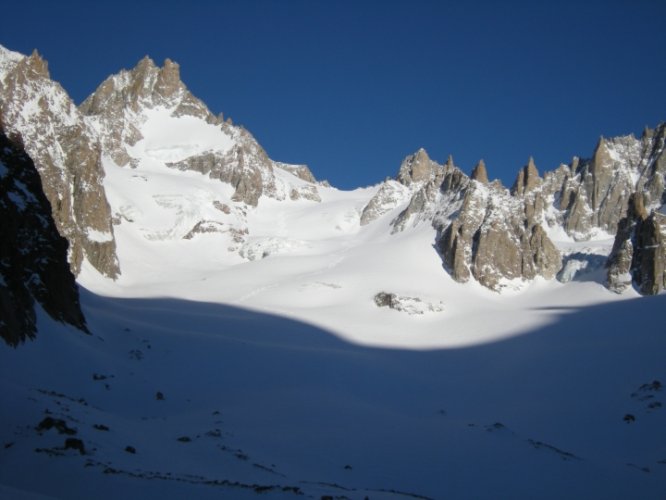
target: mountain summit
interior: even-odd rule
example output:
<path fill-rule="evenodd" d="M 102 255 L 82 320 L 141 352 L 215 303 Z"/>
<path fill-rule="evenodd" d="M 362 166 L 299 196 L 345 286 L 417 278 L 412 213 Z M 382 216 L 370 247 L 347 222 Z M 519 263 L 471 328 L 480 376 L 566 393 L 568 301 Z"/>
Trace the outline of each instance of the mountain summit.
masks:
<path fill-rule="evenodd" d="M 236 189 L 232 199 L 255 207 L 262 195 L 278 199 L 303 197 L 318 200 L 314 177 L 306 166 L 288 166 L 272 161 L 248 131 L 212 114 L 203 102 L 192 95 L 180 78 L 179 65 L 167 58 L 160 69 L 147 55 L 130 71 L 125 70 L 108 78 L 81 104 L 80 109 L 98 132 L 104 151 L 117 165 L 137 167 L 142 158 L 148 161 L 159 161 L 171 168 L 198 171 L 232 185 Z M 284 182 L 274 173 L 276 169 L 296 174 L 309 184 Z M 156 145 L 166 139 L 167 143 Z"/>

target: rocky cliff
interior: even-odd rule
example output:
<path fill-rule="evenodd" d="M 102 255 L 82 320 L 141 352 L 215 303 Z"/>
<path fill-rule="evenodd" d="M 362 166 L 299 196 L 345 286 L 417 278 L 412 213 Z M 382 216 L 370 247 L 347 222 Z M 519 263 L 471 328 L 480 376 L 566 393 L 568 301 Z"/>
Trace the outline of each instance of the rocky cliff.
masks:
<path fill-rule="evenodd" d="M 423 149 L 403 160 L 395 179 L 386 180 L 361 212 L 361 224 L 367 224 L 400 207 L 404 207 L 391 221 L 392 231 L 396 232 L 428 222 L 437 230 L 435 245 L 441 256 L 444 266 L 455 280 L 466 283 L 471 277 L 490 289 L 499 290 L 511 280 L 528 280 L 540 276 L 546 279 L 554 278 L 562 267 L 563 257 L 549 236 L 550 231 L 561 229 L 575 241 L 585 241 L 595 237 L 618 234 L 608 265 L 608 287 L 619 292 L 633 282 L 642 294 L 655 294 L 662 288 L 661 237 L 664 217 L 658 210 L 663 206 L 666 195 L 664 189 L 666 126 L 662 124 L 653 130 L 647 128 L 640 139 L 629 136 L 600 140 L 590 160 L 576 158 L 571 162 L 541 176 L 532 157 L 519 171 L 511 189 L 507 189 L 498 181 L 490 182 L 486 165 L 480 160 L 469 177 L 449 159 L 443 166 L 432 161 Z M 646 213 L 641 215 L 629 208 L 632 197 L 640 199 Z"/>
<path fill-rule="evenodd" d="M 0 223 L 0 336 L 9 344 L 14 346 L 35 335 L 37 323 L 35 302 L 55 320 L 70 324 L 86 332 L 86 323 L 79 304 L 78 289 L 67 262 L 68 241 L 59 234 L 53 219 L 50 205 L 43 191 L 40 176 L 34 164 L 18 142 L 9 140 L 0 125 Z"/>
<path fill-rule="evenodd" d="M 8 134 L 20 138 L 41 176 L 44 192 L 51 205 L 53 218 L 59 231 L 69 242 L 69 262 L 75 274 L 79 272 L 85 257 L 97 270 L 108 277 L 115 278 L 119 272 L 109 206 L 103 187 L 104 174 L 101 164 L 101 151 L 94 133 L 88 126 L 72 101 L 60 85 L 50 79 L 46 62 L 35 51 L 29 58 L 0 48 L 0 116 Z"/>
<path fill-rule="evenodd" d="M 442 191 L 438 217 L 433 220 L 438 231 L 437 246 L 446 267 L 457 281 L 465 282 L 472 276 L 481 284 L 493 290 L 500 290 L 508 281 L 518 279 L 532 279 L 539 276 L 549 279 L 553 278 L 561 266 L 561 255 L 547 235 L 532 207 L 532 192 L 542 183 L 534 164 L 532 160 L 520 171 L 513 189 L 509 191 L 498 182 L 489 183 L 484 163 L 478 164 L 474 171 L 473 178 L 467 182 L 463 192 L 452 192 L 446 185 Z"/>
<path fill-rule="evenodd" d="M 456 281 L 465 282 L 472 277 L 488 288 L 499 290 L 511 279 L 531 279 L 539 275 L 550 280 L 561 267 L 561 255 L 542 227 L 541 211 L 536 210 L 536 194 L 542 183 L 532 159 L 520 172 L 513 189 L 509 192 L 499 181 L 489 182 L 486 164 L 481 160 L 475 167 L 470 178 L 454 164 L 451 156 L 443 166 L 432 161 L 423 149 L 404 159 L 395 180 L 386 180 L 361 213 L 361 221 L 366 224 L 399 206 L 406 205 L 391 222 L 393 233 L 428 222 L 437 230 L 436 247 L 442 257 L 443 265 Z"/>
<path fill-rule="evenodd" d="M 666 215 L 655 210 L 647 211 L 645 202 L 649 195 L 642 192 L 636 192 L 629 198 L 627 215 L 620 221 L 612 250 L 607 262 L 607 284 L 610 290 L 620 293 L 632 285 L 642 294 L 651 295 L 657 294 L 666 287 Z"/>

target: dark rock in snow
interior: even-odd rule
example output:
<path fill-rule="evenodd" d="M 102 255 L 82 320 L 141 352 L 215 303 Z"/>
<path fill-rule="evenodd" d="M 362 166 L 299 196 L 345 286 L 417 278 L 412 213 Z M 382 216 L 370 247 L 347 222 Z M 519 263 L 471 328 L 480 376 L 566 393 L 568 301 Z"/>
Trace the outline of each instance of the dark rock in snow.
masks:
<path fill-rule="evenodd" d="M 68 438 L 65 440 L 64 449 L 71 449 L 78 450 L 81 455 L 85 455 L 85 446 L 83 441 L 77 438 Z"/>

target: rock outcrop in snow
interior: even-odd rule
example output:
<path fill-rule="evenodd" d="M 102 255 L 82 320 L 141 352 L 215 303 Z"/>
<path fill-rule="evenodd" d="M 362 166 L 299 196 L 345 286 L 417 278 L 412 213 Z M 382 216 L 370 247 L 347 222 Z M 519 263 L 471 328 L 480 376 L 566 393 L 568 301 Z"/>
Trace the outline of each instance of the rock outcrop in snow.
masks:
<path fill-rule="evenodd" d="M 434 221 L 440 235 L 436 244 L 445 266 L 457 281 L 465 282 L 472 276 L 483 285 L 494 290 L 499 290 L 508 280 L 523 279 L 532 279 L 539 275 L 549 279 L 553 278 L 561 267 L 561 256 L 534 214 L 526 194 L 540 182 L 532 160 L 521 172 L 511 193 L 498 182 L 488 184 L 478 180 L 470 180 L 459 203 L 460 194 L 452 198 L 449 193 L 443 193 L 441 210 L 453 214 L 450 218 L 444 217 Z"/>
<path fill-rule="evenodd" d="M 535 192 L 542 183 L 532 159 L 519 175 L 511 193 L 497 181 L 490 183 L 485 162 L 479 161 L 470 178 L 455 166 L 451 156 L 443 166 L 431 160 L 423 149 L 403 160 L 396 180 L 386 180 L 362 211 L 361 222 L 366 224 L 402 205 L 406 207 L 392 220 L 393 232 L 398 232 L 425 222 L 431 223 L 438 233 L 436 245 L 445 267 L 456 281 L 465 282 L 472 277 L 488 288 L 499 291 L 508 280 L 533 278 L 539 275 L 549 279 L 554 277 L 561 267 L 561 256 L 555 245 L 551 242 L 542 226 L 543 203 L 536 201 Z"/>
<path fill-rule="evenodd" d="M 59 234 L 53 219 L 50 205 L 43 191 L 40 176 L 30 158 L 19 145 L 9 140 L 0 126 L 0 223 L 0 336 L 9 344 L 14 346 L 36 334 L 36 323 L 35 301 L 55 320 L 71 324 L 82 330 L 86 331 L 86 323 L 80 307 L 77 287 L 67 261 L 67 240 Z"/>
<path fill-rule="evenodd" d="M 511 190 L 507 190 L 499 181 L 490 182 L 485 162 L 479 161 L 469 178 L 449 159 L 445 165 L 438 165 L 422 150 L 404 159 L 395 180 L 386 180 L 361 212 L 361 224 L 367 224 L 400 207 L 404 207 L 391 222 L 393 233 L 427 222 L 437 230 L 436 246 L 447 269 L 455 280 L 466 283 L 472 277 L 488 288 L 499 290 L 510 280 L 529 280 L 539 276 L 550 280 L 562 270 L 562 255 L 548 235 L 550 230 L 560 228 L 576 241 L 585 241 L 598 235 L 619 233 L 615 249 L 609 263 L 609 287 L 617 291 L 626 288 L 628 276 L 636 282 L 642 294 L 658 293 L 659 252 L 634 254 L 632 246 L 641 238 L 641 248 L 653 248 L 657 244 L 661 214 L 654 212 L 664 204 L 664 176 L 666 169 L 664 150 L 666 127 L 662 124 L 655 130 L 646 129 L 640 141 L 631 136 L 600 140 L 591 160 L 577 159 L 541 176 L 532 157 L 519 172 Z M 640 193 L 650 215 L 640 219 L 630 215 L 625 221 L 630 198 Z M 650 263 L 639 264 L 636 259 L 647 259 Z"/>
<path fill-rule="evenodd" d="M 379 292 L 373 298 L 374 302 L 377 307 L 384 307 L 410 315 L 423 315 L 429 313 L 439 313 L 445 310 L 444 304 L 439 301 L 435 302 L 430 302 L 417 297 L 404 296 L 393 293 L 383 292 Z"/>
<path fill-rule="evenodd" d="M 72 101 L 60 85 L 50 79 L 47 64 L 36 51 L 28 58 L 0 47 L 0 117 L 8 134 L 20 138 L 40 174 L 44 191 L 51 205 L 53 218 L 59 231 L 69 242 L 69 261 L 74 273 L 78 274 L 85 257 L 97 270 L 108 277 L 115 278 L 119 272 L 116 254 L 116 248 L 109 208 L 102 182 L 104 175 L 101 164 L 101 152 L 94 133 L 88 126 Z"/>

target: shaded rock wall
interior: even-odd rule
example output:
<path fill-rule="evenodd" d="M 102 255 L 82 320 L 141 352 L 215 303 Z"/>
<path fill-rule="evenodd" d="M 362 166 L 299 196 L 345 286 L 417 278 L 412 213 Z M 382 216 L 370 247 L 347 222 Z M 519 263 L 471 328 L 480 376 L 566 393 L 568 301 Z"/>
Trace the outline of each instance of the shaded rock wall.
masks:
<path fill-rule="evenodd" d="M 20 144 L 9 140 L 0 126 L 0 223 L 0 336 L 9 344 L 14 346 L 28 338 L 34 337 L 36 330 L 35 301 L 55 320 L 70 324 L 86 332 L 86 324 L 79 302 L 78 289 L 67 261 L 67 240 L 60 235 L 53 220 L 51 208 L 42 188 L 40 176 L 33 163 Z"/>

